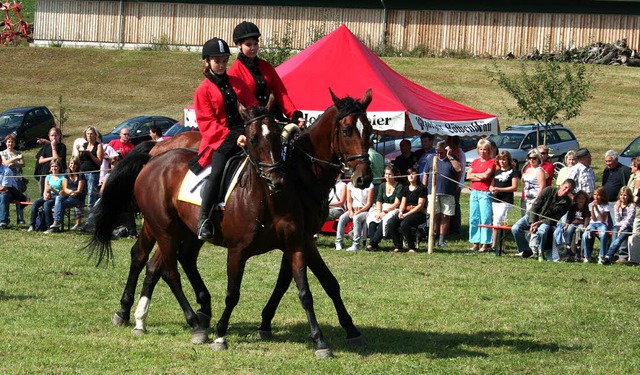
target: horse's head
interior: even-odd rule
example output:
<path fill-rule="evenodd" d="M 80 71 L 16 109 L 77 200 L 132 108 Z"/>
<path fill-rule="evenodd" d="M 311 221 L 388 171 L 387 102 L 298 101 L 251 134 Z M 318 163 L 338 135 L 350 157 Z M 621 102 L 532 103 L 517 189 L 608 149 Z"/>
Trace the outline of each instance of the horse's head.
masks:
<path fill-rule="evenodd" d="M 266 107 L 251 107 L 247 109 L 240 105 L 239 111 L 245 123 L 245 135 L 247 139 L 247 151 L 251 162 L 256 169 L 260 177 L 266 180 L 271 191 L 276 192 L 282 189 L 285 175 L 282 162 L 282 144 L 279 126 L 275 122 L 274 116 L 270 114 L 269 108 L 273 102 L 271 98 Z"/>
<path fill-rule="evenodd" d="M 340 162 L 348 167 L 351 173 L 351 180 L 356 188 L 366 188 L 372 182 L 373 177 L 368 156 L 369 143 L 372 127 L 366 115 L 366 110 L 372 99 L 372 93 L 370 88 L 360 101 L 350 97 L 340 99 L 330 90 L 333 102 L 338 110 L 336 117 L 336 126 L 333 140 L 334 150 L 338 155 Z"/>

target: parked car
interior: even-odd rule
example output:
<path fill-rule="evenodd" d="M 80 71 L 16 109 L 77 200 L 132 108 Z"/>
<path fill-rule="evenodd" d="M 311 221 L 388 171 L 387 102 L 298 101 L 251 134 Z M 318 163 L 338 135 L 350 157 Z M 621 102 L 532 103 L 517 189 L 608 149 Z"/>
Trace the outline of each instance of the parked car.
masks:
<path fill-rule="evenodd" d="M 631 166 L 631 162 L 634 157 L 640 156 L 640 136 L 638 136 L 627 145 L 619 155 L 618 161 L 622 164 L 627 166 Z"/>
<path fill-rule="evenodd" d="M 130 142 L 136 145 L 140 143 L 151 139 L 149 128 L 154 124 L 159 125 L 162 130 L 163 134 L 173 125 L 179 121 L 177 120 L 163 116 L 139 116 L 125 121 L 114 128 L 110 133 L 103 135 L 103 143 L 107 143 L 115 139 L 119 139 L 120 135 L 119 134 L 121 130 L 125 128 L 130 130 Z"/>
<path fill-rule="evenodd" d="M 4 139 L 8 134 L 13 133 L 16 135 L 16 144 L 15 148 L 19 150 L 24 150 L 30 145 L 35 144 L 38 138 L 47 138 L 48 130 L 55 125 L 54 117 L 47 107 L 43 106 L 34 106 L 30 107 L 25 107 L 10 109 L 0 114 L 0 149 L 7 148 L 4 144 Z"/>
<path fill-rule="evenodd" d="M 163 134 L 162 139 L 165 140 L 173 137 L 179 134 L 184 132 L 195 131 L 199 131 L 198 127 L 184 126 L 182 123 L 178 122 L 173 125 L 165 132 Z"/>
<path fill-rule="evenodd" d="M 460 138 L 459 147 L 465 152 L 466 152 L 474 148 L 475 150 L 478 140 L 483 137 L 476 136 L 474 137 L 470 137 Z M 412 152 L 415 152 L 421 148 L 421 140 L 419 135 L 410 138 L 411 144 L 411 148 Z M 385 158 L 385 163 L 389 163 L 401 154 L 398 145 L 398 149 L 384 154 Z M 433 145 L 435 146 L 439 141 L 442 141 L 446 139 L 439 137 L 435 137 Z"/>
<path fill-rule="evenodd" d="M 532 124 L 509 126 L 500 134 L 491 136 L 487 139 L 495 142 L 500 151 L 509 151 L 517 165 L 518 170 L 526 163 L 528 151 L 540 144 L 544 143 L 544 127 L 541 123 Z M 564 157 L 567 152 L 571 150 L 577 150 L 579 147 L 579 143 L 572 131 L 560 124 L 551 124 L 547 129 L 547 140 L 546 144 L 550 149 L 550 161 L 564 161 Z M 472 161 L 478 157 L 476 149 L 475 148 L 465 153 L 468 167 Z M 539 139 L 536 141 L 536 133 L 539 128 Z"/>

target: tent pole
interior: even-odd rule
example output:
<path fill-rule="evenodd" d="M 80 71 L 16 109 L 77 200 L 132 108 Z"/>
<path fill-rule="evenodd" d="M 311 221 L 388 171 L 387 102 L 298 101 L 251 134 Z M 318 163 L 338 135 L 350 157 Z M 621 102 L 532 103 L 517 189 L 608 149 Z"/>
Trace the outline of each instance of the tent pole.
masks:
<path fill-rule="evenodd" d="M 436 186 L 438 174 L 438 157 L 434 155 L 433 160 L 433 165 L 432 169 L 433 171 L 431 187 L 431 191 L 430 198 L 432 203 L 429 207 L 429 231 L 428 254 L 433 254 L 433 245 L 435 241 L 435 215 L 436 193 Z"/>

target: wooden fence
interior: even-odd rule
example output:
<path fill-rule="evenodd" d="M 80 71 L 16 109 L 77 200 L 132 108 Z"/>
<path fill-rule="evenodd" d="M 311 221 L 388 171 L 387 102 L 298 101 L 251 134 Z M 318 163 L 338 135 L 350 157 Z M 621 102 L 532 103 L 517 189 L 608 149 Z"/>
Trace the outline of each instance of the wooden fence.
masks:
<path fill-rule="evenodd" d="M 260 27 L 263 37 L 262 43 L 267 46 L 275 39 L 279 40 L 284 36 L 291 36 L 293 48 L 302 49 L 343 23 L 366 44 L 373 48 L 381 46 L 384 36 L 388 46 L 398 49 L 413 49 L 419 46 L 438 53 L 447 50 L 481 55 L 502 56 L 510 52 L 518 56 L 529 53 L 535 48 L 542 50 L 549 48 L 583 46 L 596 42 L 610 43 L 626 37 L 630 48 L 638 50 L 640 41 L 640 15 L 521 13 L 460 11 L 428 11 L 388 10 L 386 14 L 380 9 L 345 9 L 309 7 L 246 6 L 105 1 L 36 0 L 34 40 L 39 43 L 116 46 L 131 48 L 153 44 L 166 44 L 180 46 L 199 46 L 214 35 L 230 41 L 233 27 L 242 20 L 251 20 Z"/>

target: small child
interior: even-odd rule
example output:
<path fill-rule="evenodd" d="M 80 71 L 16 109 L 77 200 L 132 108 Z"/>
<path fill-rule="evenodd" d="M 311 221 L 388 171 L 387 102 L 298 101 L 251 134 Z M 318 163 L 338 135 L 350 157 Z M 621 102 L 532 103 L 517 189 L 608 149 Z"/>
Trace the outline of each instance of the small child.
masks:
<path fill-rule="evenodd" d="M 627 187 L 622 187 L 619 192 L 617 201 L 614 208 L 616 223 L 613 228 L 612 239 L 612 243 L 608 251 L 603 260 L 602 264 L 606 265 L 610 264 L 622 244 L 626 243 L 630 232 L 632 231 L 632 227 L 635 216 L 635 204 L 632 203 L 634 198 L 631 189 Z"/>
<path fill-rule="evenodd" d="M 588 194 L 584 191 L 580 190 L 574 195 L 573 204 L 568 211 L 564 226 L 561 227 L 560 236 L 562 243 L 566 248 L 566 254 L 565 259 L 567 262 L 580 261 L 580 249 L 577 250 L 575 255 L 573 252 L 571 242 L 574 237 L 574 233 L 578 236 L 580 236 L 580 232 L 584 230 L 588 225 L 590 221 L 590 213 L 588 205 Z"/>
<path fill-rule="evenodd" d="M 608 197 L 605 188 L 601 186 L 594 191 L 593 201 L 589 205 L 589 209 L 591 217 L 590 221 L 582 237 L 582 244 L 584 256 L 583 262 L 589 264 L 595 240 L 593 233 L 597 231 L 600 239 L 599 264 L 603 260 L 607 247 L 607 232 L 609 229 L 608 222 L 610 209 L 608 203 Z"/>

